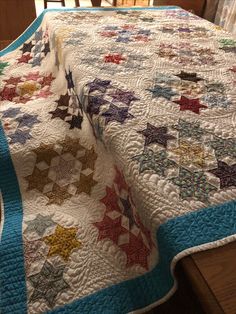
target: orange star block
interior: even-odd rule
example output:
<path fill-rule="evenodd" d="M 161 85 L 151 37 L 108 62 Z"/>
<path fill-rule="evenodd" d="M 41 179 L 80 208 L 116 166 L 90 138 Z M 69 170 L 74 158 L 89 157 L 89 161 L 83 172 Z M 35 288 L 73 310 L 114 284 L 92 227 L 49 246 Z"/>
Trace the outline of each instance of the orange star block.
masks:
<path fill-rule="evenodd" d="M 89 195 L 91 194 L 91 190 L 94 185 L 96 185 L 97 181 L 93 180 L 93 173 L 87 176 L 82 173 L 80 175 L 80 181 L 75 184 L 77 188 L 76 194 L 79 194 L 83 192 Z"/>
<path fill-rule="evenodd" d="M 57 255 L 61 256 L 65 261 L 68 261 L 72 251 L 81 247 L 81 243 L 77 238 L 77 228 L 65 228 L 59 225 L 58 225 L 55 231 L 55 233 L 49 236 L 43 238 L 43 239 L 50 247 L 48 254 L 48 257 L 52 256 Z"/>
<path fill-rule="evenodd" d="M 31 190 L 35 189 L 43 193 L 43 192 L 45 185 L 46 185 L 52 182 L 48 177 L 48 169 L 41 171 L 36 167 L 35 167 L 31 175 L 29 175 L 26 177 L 25 177 L 28 182 L 28 191 Z"/>
<path fill-rule="evenodd" d="M 94 150 L 93 148 L 89 150 L 86 149 L 85 154 L 77 159 L 79 159 L 79 160 L 82 164 L 82 170 L 89 168 L 92 170 L 94 170 L 94 166 L 97 159 L 97 155 Z"/>
<path fill-rule="evenodd" d="M 37 156 L 36 163 L 42 162 L 42 161 L 46 162 L 49 167 L 51 163 L 51 160 L 55 157 L 59 155 L 54 149 L 54 145 L 52 144 L 49 145 L 43 144 L 41 142 L 40 146 L 33 150 L 33 151 L 36 155 Z"/>
<path fill-rule="evenodd" d="M 61 187 L 55 183 L 53 186 L 53 187 L 52 191 L 50 191 L 44 194 L 48 197 L 49 200 L 47 204 L 47 205 L 54 204 L 62 205 L 63 202 L 67 199 L 71 198 L 72 195 L 67 191 L 69 186 Z"/>
<path fill-rule="evenodd" d="M 76 138 L 75 139 L 68 136 L 67 135 L 65 139 L 62 143 L 61 141 L 60 144 L 63 148 L 61 154 L 70 152 L 75 158 L 76 156 L 78 151 L 86 149 L 81 145 L 80 146 L 79 140 L 80 139 Z"/>

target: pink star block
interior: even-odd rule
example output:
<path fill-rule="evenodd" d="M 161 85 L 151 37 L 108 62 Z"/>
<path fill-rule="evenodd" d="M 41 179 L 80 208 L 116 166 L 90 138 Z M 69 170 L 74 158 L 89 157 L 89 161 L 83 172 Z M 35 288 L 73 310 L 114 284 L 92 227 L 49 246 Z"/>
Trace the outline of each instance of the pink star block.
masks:
<path fill-rule="evenodd" d="M 26 81 L 31 81 L 29 80 L 33 81 L 36 81 L 40 78 L 38 70 L 37 72 L 33 72 L 28 74 L 28 75 L 25 76 Z"/>
<path fill-rule="evenodd" d="M 51 94 L 52 96 L 52 92 L 48 89 L 41 89 L 37 96 L 35 97 L 38 98 L 48 98 Z"/>

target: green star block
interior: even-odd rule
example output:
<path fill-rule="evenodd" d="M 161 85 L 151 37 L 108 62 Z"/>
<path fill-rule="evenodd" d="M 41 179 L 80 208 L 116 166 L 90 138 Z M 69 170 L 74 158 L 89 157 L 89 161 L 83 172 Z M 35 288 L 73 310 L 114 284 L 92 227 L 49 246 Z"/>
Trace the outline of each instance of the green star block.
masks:
<path fill-rule="evenodd" d="M 157 153 L 152 151 L 151 149 L 147 149 L 142 152 L 142 154 L 134 156 L 132 159 L 140 162 L 140 166 L 139 170 L 141 174 L 143 172 L 146 170 L 152 170 L 157 174 L 164 177 L 166 169 L 175 167 L 176 163 L 175 162 L 168 159 L 167 156 L 166 151 L 162 151 Z"/>
<path fill-rule="evenodd" d="M 215 137 L 213 141 L 210 142 L 210 146 L 214 149 L 217 160 L 218 159 L 229 156 L 235 158 L 236 158 L 236 139 L 231 138 L 227 139 L 224 139 L 219 137 Z"/>
<path fill-rule="evenodd" d="M 184 120 L 180 119 L 178 125 L 174 125 L 173 128 L 179 131 L 179 137 L 182 138 L 193 138 L 197 140 L 201 140 L 202 136 L 207 132 L 205 130 L 201 128 L 199 123 L 191 123 Z"/>
<path fill-rule="evenodd" d="M 179 187 L 180 191 L 180 197 L 185 200 L 194 199 L 196 199 L 204 203 L 208 203 L 209 193 L 217 190 L 217 188 L 207 182 L 207 178 L 203 171 L 197 172 L 193 172 L 193 173 L 183 168 L 180 168 L 179 175 L 178 177 L 175 177 L 171 179 L 172 183 L 173 183 Z"/>
<path fill-rule="evenodd" d="M 8 66 L 9 65 L 8 62 L 0 62 L 0 75 L 4 74 L 3 73 L 4 68 Z"/>

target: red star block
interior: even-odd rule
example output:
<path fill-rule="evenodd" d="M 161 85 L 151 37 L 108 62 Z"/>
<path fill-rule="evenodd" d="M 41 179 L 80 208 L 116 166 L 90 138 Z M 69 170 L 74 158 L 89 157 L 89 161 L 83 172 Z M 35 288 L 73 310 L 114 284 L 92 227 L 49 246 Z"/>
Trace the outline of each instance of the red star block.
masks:
<path fill-rule="evenodd" d="M 125 266 L 130 267 L 134 265 L 139 265 L 148 270 L 148 263 L 147 259 L 150 254 L 150 249 L 147 248 L 143 242 L 141 234 L 139 233 L 138 237 L 134 236 L 131 232 L 129 237 L 129 243 L 123 244 L 119 246 L 126 254 L 127 256 L 127 262 Z"/>
<path fill-rule="evenodd" d="M 123 61 L 127 59 L 122 56 L 123 55 L 117 54 L 109 54 L 105 56 L 104 57 L 104 61 L 107 63 L 111 63 L 120 64 L 122 60 Z"/>
<path fill-rule="evenodd" d="M 135 25 L 126 24 L 122 26 L 123 29 L 128 30 L 133 30 L 135 27 Z"/>
<path fill-rule="evenodd" d="M 115 167 L 116 173 L 115 180 L 114 178 L 114 183 L 118 185 L 117 186 L 120 193 L 123 190 L 121 189 L 128 191 L 129 189 L 128 185 L 126 183 L 122 174 L 118 169 L 119 168 Z"/>
<path fill-rule="evenodd" d="M 0 100 L 7 100 L 12 101 L 13 99 L 14 98 L 18 96 L 18 94 L 16 92 L 15 87 L 10 88 L 5 86 L 3 90 L 0 93 Z"/>
<path fill-rule="evenodd" d="M 143 35 L 138 35 L 134 37 L 135 41 L 137 41 L 148 42 L 149 40 L 149 38 L 147 36 Z"/>
<path fill-rule="evenodd" d="M 43 77 L 43 79 L 41 83 L 41 86 L 44 87 L 46 86 L 50 86 L 52 81 L 53 81 L 54 78 L 53 78 L 52 74 L 48 74 L 50 75 Z"/>
<path fill-rule="evenodd" d="M 110 239 L 111 241 L 117 245 L 118 245 L 119 236 L 122 234 L 127 233 L 127 230 L 121 226 L 121 221 L 122 217 L 119 217 L 115 219 L 111 219 L 111 218 L 105 215 L 102 221 L 100 222 L 94 223 L 94 225 L 98 228 L 99 232 L 98 240 L 106 239 Z"/>
<path fill-rule="evenodd" d="M 135 215 L 135 218 L 137 225 L 145 236 L 148 242 L 150 249 L 154 246 L 154 244 L 152 240 L 151 233 L 142 223 L 139 216 L 137 215 Z"/>
<path fill-rule="evenodd" d="M 118 204 L 118 201 L 119 199 L 114 188 L 106 187 L 106 195 L 103 199 L 99 200 L 104 204 L 105 204 L 106 208 L 106 212 L 115 210 L 119 212 L 121 212 L 121 210 Z"/>
<path fill-rule="evenodd" d="M 117 35 L 117 33 L 113 31 L 104 31 L 100 33 L 101 36 L 106 37 L 113 37 Z"/>
<path fill-rule="evenodd" d="M 31 54 L 24 55 L 24 53 L 20 58 L 16 59 L 18 60 L 18 63 L 28 63 L 30 59 L 31 59 L 33 58 L 29 55 Z"/>
<path fill-rule="evenodd" d="M 184 111 L 188 110 L 193 112 L 197 114 L 200 114 L 200 109 L 203 108 L 207 108 L 207 106 L 200 104 L 199 99 L 190 99 L 184 96 L 181 96 L 181 99 L 178 101 L 173 101 L 176 103 L 180 105 L 180 111 Z"/>
<path fill-rule="evenodd" d="M 16 86 L 19 82 L 23 82 L 22 81 L 21 77 L 11 77 L 8 79 L 3 81 L 7 84 L 5 85 L 15 85 Z"/>

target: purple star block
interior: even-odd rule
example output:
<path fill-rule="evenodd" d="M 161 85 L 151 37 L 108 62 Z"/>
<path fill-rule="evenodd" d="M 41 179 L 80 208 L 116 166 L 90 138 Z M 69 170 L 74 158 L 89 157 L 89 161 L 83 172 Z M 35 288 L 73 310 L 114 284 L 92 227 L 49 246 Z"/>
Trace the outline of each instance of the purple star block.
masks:
<path fill-rule="evenodd" d="M 101 97 L 95 96 L 90 96 L 88 100 L 87 113 L 89 113 L 91 117 L 94 114 L 99 114 L 100 106 L 105 104 L 108 102 Z"/>
<path fill-rule="evenodd" d="M 119 36 L 116 40 L 116 42 L 120 42 L 127 43 L 131 41 L 130 38 L 126 37 Z"/>
<path fill-rule="evenodd" d="M 131 102 L 137 100 L 139 100 L 140 99 L 134 96 L 134 92 L 127 91 L 123 91 L 119 89 L 118 89 L 114 92 L 107 95 L 110 96 L 111 96 L 114 102 L 121 102 L 127 105 L 130 105 Z"/>
<path fill-rule="evenodd" d="M 72 120 L 71 121 L 67 121 L 70 125 L 70 129 L 72 129 L 76 128 L 81 129 L 81 125 L 83 121 L 83 117 L 79 115 L 77 116 L 73 115 L 75 116 L 72 116 Z"/>
<path fill-rule="evenodd" d="M 221 189 L 226 188 L 233 186 L 236 187 L 236 164 L 234 164 L 231 166 L 222 161 L 218 161 L 218 168 L 208 171 L 210 172 L 214 175 L 220 179 L 220 187 Z"/>
<path fill-rule="evenodd" d="M 128 108 L 126 107 L 118 107 L 112 104 L 111 104 L 109 108 L 106 112 L 102 113 L 102 117 L 103 115 L 105 118 L 105 124 L 108 124 L 109 122 L 116 121 L 121 123 L 122 124 L 124 123 L 126 119 L 130 119 L 134 118 L 134 116 L 128 113 Z"/>
<path fill-rule="evenodd" d="M 124 209 L 123 213 L 129 220 L 129 224 L 130 228 L 135 224 L 134 215 L 133 217 L 133 212 L 131 204 L 129 200 L 129 198 L 125 199 L 120 198 L 120 200 L 122 204 Z"/>
<path fill-rule="evenodd" d="M 99 91 L 103 93 L 105 93 L 107 88 L 111 86 L 110 85 L 111 81 L 109 80 L 101 80 L 96 78 L 93 82 L 88 83 L 87 86 L 89 86 L 89 91 L 90 93 L 94 91 Z"/>
<path fill-rule="evenodd" d="M 68 89 L 72 89 L 74 88 L 74 84 L 72 76 L 72 72 L 69 70 L 68 74 L 66 71 L 65 73 L 65 77 L 67 81 Z"/>
<path fill-rule="evenodd" d="M 153 143 L 157 143 L 161 145 L 166 148 L 168 140 L 176 139 L 175 138 L 175 137 L 171 135 L 167 134 L 168 129 L 166 128 L 168 127 L 156 127 L 152 125 L 149 123 L 147 123 L 147 127 L 146 129 L 142 131 L 138 131 L 138 133 L 140 133 L 145 136 L 145 146 L 150 144 Z"/>

